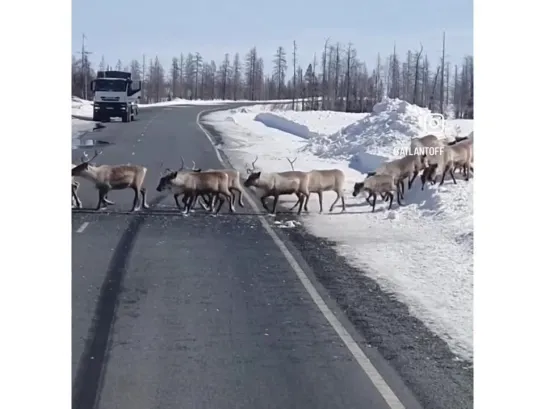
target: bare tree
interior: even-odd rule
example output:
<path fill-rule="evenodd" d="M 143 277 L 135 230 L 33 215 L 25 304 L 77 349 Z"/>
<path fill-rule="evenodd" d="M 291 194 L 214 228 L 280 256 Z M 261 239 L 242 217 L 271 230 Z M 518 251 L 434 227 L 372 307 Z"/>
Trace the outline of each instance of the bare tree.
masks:
<path fill-rule="evenodd" d="M 195 55 L 193 63 L 195 86 L 194 91 L 194 99 L 198 99 L 199 95 L 198 96 L 199 75 L 201 72 L 202 65 L 203 63 L 202 57 L 198 51 Z"/>
<path fill-rule="evenodd" d="M 441 65 L 440 92 L 440 104 L 439 111 L 442 115 L 444 112 L 444 93 L 445 61 L 445 32 L 443 32 L 443 39 L 442 44 L 443 42 L 442 50 Z"/>
<path fill-rule="evenodd" d="M 178 95 L 177 90 L 178 92 L 178 87 L 177 87 L 179 75 L 179 66 L 178 59 L 177 57 L 173 57 L 172 61 L 171 72 L 171 81 L 172 97 L 177 97 Z"/>
<path fill-rule="evenodd" d="M 227 53 L 226 53 L 222 64 L 220 69 L 221 71 L 221 91 L 222 99 L 224 100 L 226 99 L 227 91 L 227 86 L 228 82 L 230 79 L 231 70 L 229 58 L 229 54 Z"/>
<path fill-rule="evenodd" d="M 273 78 L 277 85 L 277 89 L 276 96 L 279 100 L 282 98 L 284 85 L 287 69 L 287 62 L 285 49 L 281 45 L 277 50 L 273 62 L 274 63 L 273 70 Z"/>
<path fill-rule="evenodd" d="M 423 46 L 424 45 L 420 44 L 420 50 L 417 54 L 416 56 L 414 76 L 414 84 L 412 102 L 413 104 L 417 104 L 418 87 L 420 63 L 420 59 L 423 51 Z"/>
<path fill-rule="evenodd" d="M 237 100 L 239 95 L 239 91 L 241 79 L 241 66 L 240 59 L 238 51 L 235 55 L 233 63 L 233 100 Z"/>
<path fill-rule="evenodd" d="M 349 42 L 347 51 L 346 70 L 346 76 L 345 83 L 346 91 L 345 112 L 349 112 L 350 108 L 351 110 L 350 103 L 350 74 L 352 59 L 353 58 L 352 51 L 352 44 L 350 43 Z"/>
<path fill-rule="evenodd" d="M 295 39 L 293 42 L 293 87 L 292 106 L 292 110 L 295 110 L 295 102 L 297 95 L 297 72 L 296 68 L 297 60 L 297 47 Z"/>
<path fill-rule="evenodd" d="M 246 79 L 247 91 L 248 99 L 253 101 L 256 97 L 258 90 L 258 61 L 257 50 L 254 46 L 249 52 L 246 57 Z"/>

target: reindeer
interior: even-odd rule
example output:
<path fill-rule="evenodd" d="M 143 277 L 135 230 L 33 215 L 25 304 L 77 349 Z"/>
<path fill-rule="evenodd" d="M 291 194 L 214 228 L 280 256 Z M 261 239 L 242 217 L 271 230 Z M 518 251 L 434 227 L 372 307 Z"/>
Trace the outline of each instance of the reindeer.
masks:
<path fill-rule="evenodd" d="M 251 169 L 247 166 L 248 177 L 244 183 L 244 187 L 254 187 L 262 192 L 260 196 L 261 203 L 266 211 L 275 214 L 278 201 L 280 195 L 296 194 L 298 196 L 308 200 L 309 193 L 308 189 L 309 175 L 305 172 L 296 171 L 276 172 L 267 173 L 259 171 L 254 167 L 259 157 L 256 156 Z M 264 199 L 270 196 L 274 197 L 273 208 L 270 212 Z M 298 214 L 302 214 L 303 200 L 299 200 L 299 207 Z"/>
<path fill-rule="evenodd" d="M 324 170 L 312 170 L 308 172 L 309 176 L 309 195 L 304 204 L 304 210 L 308 213 L 308 203 L 311 193 L 317 193 L 319 198 L 320 212 L 321 214 L 323 211 L 323 192 L 328 191 L 334 191 L 338 194 L 329 211 L 331 212 L 338 201 L 341 200 L 342 204 L 342 211 L 346 210 L 345 205 L 345 201 L 343 193 L 343 188 L 345 177 L 344 173 L 338 169 L 326 169 Z M 293 171 L 295 171 L 293 164 L 297 159 L 296 157 L 293 161 L 286 157 Z M 302 200 L 302 196 L 299 196 L 297 201 L 290 211 L 294 209 L 298 205 L 300 200 Z"/>
<path fill-rule="evenodd" d="M 91 159 L 85 160 L 82 157 L 82 163 L 76 166 L 72 170 L 72 175 L 86 179 L 94 183 L 98 191 L 99 195 L 98 203 L 96 209 L 98 211 L 113 203 L 105 198 L 110 190 L 122 190 L 130 188 L 134 191 L 134 198 L 131 213 L 140 210 L 139 201 L 139 193 L 142 197 L 142 202 L 141 207 L 148 210 L 149 206 L 146 201 L 146 189 L 142 186 L 147 172 L 147 168 L 139 165 L 104 165 L 96 166 L 91 164 L 91 161 L 103 153 L 95 150 L 95 154 Z"/>
<path fill-rule="evenodd" d="M 226 197 L 229 203 L 230 212 L 234 212 L 232 201 L 231 193 L 228 188 L 229 184 L 229 179 L 226 173 L 217 171 L 201 172 L 185 171 L 172 171 L 169 169 L 167 173 L 162 176 L 156 189 L 159 193 L 167 189 L 173 193 L 177 205 L 183 214 L 187 214 L 194 204 L 195 200 L 199 195 L 208 194 L 212 194 L 219 197 L 220 202 L 215 214 L 218 214 L 225 201 L 223 197 Z M 183 194 L 184 208 L 179 204 L 178 197 Z"/>
<path fill-rule="evenodd" d="M 226 173 L 229 177 L 229 190 L 232 195 L 232 205 L 234 206 L 236 198 L 236 194 L 238 191 L 238 204 L 242 207 L 244 207 L 244 204 L 242 200 L 242 187 L 240 183 L 240 174 L 238 170 L 226 168 L 224 169 L 211 169 L 213 168 L 202 171 L 204 172 L 217 171 Z M 200 203 L 201 207 L 206 210 L 213 211 L 215 203 L 215 197 L 208 194 L 208 199 L 207 201 L 203 195 L 201 195 L 202 200 L 207 204 L 205 206 L 201 201 Z M 195 163 L 193 160 L 193 169 L 195 172 Z M 201 171 L 200 169 L 197 171 Z"/>

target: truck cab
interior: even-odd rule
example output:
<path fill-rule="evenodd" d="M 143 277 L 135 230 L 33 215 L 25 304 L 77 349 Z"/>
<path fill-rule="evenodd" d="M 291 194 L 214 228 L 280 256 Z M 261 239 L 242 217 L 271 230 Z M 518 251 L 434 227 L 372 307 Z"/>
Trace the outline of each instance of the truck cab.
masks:
<path fill-rule="evenodd" d="M 137 103 L 140 98 L 141 88 L 141 81 L 132 81 L 130 72 L 114 71 L 98 71 L 96 79 L 91 82 L 91 89 L 94 93 L 93 100 L 93 120 L 99 122 L 108 122 L 111 118 L 120 117 L 123 123 L 133 121 L 138 114 L 138 107 Z"/>

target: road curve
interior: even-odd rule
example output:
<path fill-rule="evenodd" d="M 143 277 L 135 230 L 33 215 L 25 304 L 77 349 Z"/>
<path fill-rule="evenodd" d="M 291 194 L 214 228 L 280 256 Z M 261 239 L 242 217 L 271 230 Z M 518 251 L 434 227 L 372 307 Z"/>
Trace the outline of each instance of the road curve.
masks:
<path fill-rule="evenodd" d="M 248 205 L 236 215 L 223 214 L 216 218 L 198 213 L 183 218 L 175 212 L 173 198 L 159 195 L 155 190 L 161 166 L 176 167 L 181 156 L 203 168 L 220 166 L 215 150 L 196 122 L 197 113 L 205 107 L 180 106 L 142 110 L 138 120 L 129 124 L 112 123 L 102 130 L 87 136 L 112 143 L 103 149 L 99 163 L 137 163 L 147 166 L 146 186 L 153 209 L 136 215 L 127 214 L 132 202 L 131 191 L 112 192 L 108 198 L 116 203 L 108 213 L 73 212 L 72 290 L 73 328 L 73 409 L 230 408 L 308 408 L 316 409 L 355 408 L 380 409 L 420 407 L 394 372 L 383 362 L 376 366 L 396 397 L 388 403 L 383 389 L 377 387 L 317 306 L 295 273 L 293 267 Z M 96 206 L 97 192 L 83 180 L 79 191 L 85 207 Z M 74 161 L 82 155 L 80 149 L 72 151 Z"/>

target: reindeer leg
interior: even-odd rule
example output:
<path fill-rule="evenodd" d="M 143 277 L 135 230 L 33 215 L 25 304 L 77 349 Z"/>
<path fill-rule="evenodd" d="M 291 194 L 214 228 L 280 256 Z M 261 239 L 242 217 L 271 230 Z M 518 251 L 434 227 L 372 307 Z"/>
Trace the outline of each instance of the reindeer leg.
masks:
<path fill-rule="evenodd" d="M 388 192 L 388 196 L 390 204 L 389 205 L 388 210 L 391 210 L 392 204 L 393 204 L 394 196 L 391 192 Z"/>
<path fill-rule="evenodd" d="M 450 173 L 451 179 L 452 179 L 454 184 L 457 184 L 455 176 L 453 171 L 451 167 L 449 170 L 449 175 Z"/>
<path fill-rule="evenodd" d="M 79 209 L 80 207 L 81 209 L 82 205 L 81 201 L 78 196 L 77 193 L 79 186 L 79 184 L 72 184 L 72 193 L 73 205 L 75 202 L 75 207 Z"/>
<path fill-rule="evenodd" d="M 370 191 L 366 199 L 367 203 L 371 206 L 372 206 L 372 203 L 370 199 L 371 198 L 373 194 Z"/>
<path fill-rule="evenodd" d="M 342 192 L 340 193 L 339 193 L 341 197 L 342 209 L 341 211 L 344 212 L 346 211 L 345 202 L 344 194 Z"/>
<path fill-rule="evenodd" d="M 228 199 L 229 207 L 229 211 L 232 213 L 236 212 L 235 211 L 234 206 L 235 198 L 234 200 L 234 195 L 229 189 L 224 192 L 222 192 L 216 196 L 220 199 L 223 195 L 224 196 Z"/>
<path fill-rule="evenodd" d="M 308 196 L 303 195 L 305 194 L 300 194 L 299 196 L 301 200 L 304 200 L 304 209 L 307 213 L 308 211 L 308 204 L 310 197 L 310 191 L 308 195 Z"/>
<path fill-rule="evenodd" d="M 142 197 L 142 207 L 145 209 L 149 209 L 149 205 L 147 202 L 147 192 L 146 188 L 142 187 L 141 189 L 140 187 L 140 193 Z"/>
<path fill-rule="evenodd" d="M 291 211 L 296 207 L 299 205 L 300 200 L 302 200 L 302 197 L 300 195 L 296 195 L 298 199 L 294 205 L 289 209 Z"/>
<path fill-rule="evenodd" d="M 242 194 L 243 194 L 242 190 L 241 190 L 237 188 L 236 190 L 237 190 L 239 194 L 239 198 L 238 202 L 240 207 L 244 207 L 244 205 L 242 199 Z"/>
<path fill-rule="evenodd" d="M 260 200 L 261 200 L 262 205 L 267 212 L 269 212 L 269 208 L 268 207 L 265 200 L 267 196 L 262 196 Z"/>
<path fill-rule="evenodd" d="M 231 195 L 231 200 L 233 208 L 234 207 L 236 199 L 236 189 L 232 187 L 228 189 Z"/>
<path fill-rule="evenodd" d="M 208 202 L 207 201 L 204 195 L 199 195 L 198 200 L 195 201 L 195 206 L 197 202 L 198 202 L 202 209 L 206 211 L 210 211 L 210 203 Z"/>
<path fill-rule="evenodd" d="M 319 192 L 315 192 L 318 194 L 319 204 L 319 212 L 320 214 L 323 213 L 323 192 L 321 191 L 317 191 Z M 310 197 L 310 192 L 309 195 L 308 197 Z"/>
<path fill-rule="evenodd" d="M 414 181 L 418 175 L 419 171 L 415 171 L 413 174 L 412 178 L 409 178 L 408 185 L 408 189 L 410 190 L 412 186 Z"/>
<path fill-rule="evenodd" d="M 337 196 L 336 198 L 330 207 L 329 211 L 332 212 L 334 208 L 334 207 L 336 204 L 341 198 L 341 193 L 337 191 L 336 194 L 337 192 Z M 343 207 L 344 209 L 344 204 Z"/>
<path fill-rule="evenodd" d="M 181 210 L 182 208 L 179 202 L 179 194 L 174 194 L 174 199 L 178 209 Z M 185 206 L 185 201 L 184 204 Z M 183 199 L 182 200 L 183 202 Z"/>
<path fill-rule="evenodd" d="M 429 172 L 429 168 L 425 168 L 421 176 L 421 189 L 423 192 L 425 184 L 428 177 Z"/>
<path fill-rule="evenodd" d="M 104 187 L 99 187 L 98 190 L 99 197 L 97 206 L 95 210 L 97 211 L 101 210 L 105 208 L 103 205 L 103 200 L 106 195 L 108 191 L 108 189 Z"/>
<path fill-rule="evenodd" d="M 219 195 L 213 197 L 215 198 L 217 197 L 218 202 L 219 200 L 219 204 L 215 213 L 214 212 L 215 217 L 220 211 L 225 201 L 225 199 L 223 199 L 223 197 L 218 194 Z M 231 208 L 231 198 L 227 196 L 227 199 L 229 202 Z M 213 207 L 210 208 L 213 209 Z"/>
<path fill-rule="evenodd" d="M 135 212 L 140 210 L 139 201 L 139 192 L 137 188 L 133 187 L 134 195 L 133 205 L 131 211 L 131 212 Z"/>
<path fill-rule="evenodd" d="M 376 200 L 377 196 L 375 192 L 373 192 L 372 195 L 373 199 L 372 204 L 372 212 L 376 212 L 375 211 Z"/>
<path fill-rule="evenodd" d="M 277 195 L 274 196 L 273 207 L 271 214 L 275 214 L 276 213 L 276 209 L 279 197 L 278 193 Z M 303 201 L 301 201 L 300 203 L 299 214 L 303 205 Z"/>
<path fill-rule="evenodd" d="M 303 195 L 305 196 L 301 199 L 298 211 L 298 213 L 296 214 L 300 215 L 303 209 L 303 206 L 304 202 L 308 202 L 308 201 L 310 194 L 306 195 Z M 279 196 L 276 196 L 275 199 L 275 205 L 277 201 Z"/>
<path fill-rule="evenodd" d="M 212 212 L 215 206 L 216 202 L 219 198 L 219 194 L 209 194 L 208 197 L 209 200 L 208 200 L 210 212 Z"/>
<path fill-rule="evenodd" d="M 196 198 L 195 194 L 193 192 L 189 195 L 185 195 L 184 198 L 184 200 L 186 200 L 184 209 L 182 212 L 183 215 L 188 215 L 191 208 Z M 187 201 L 186 199 L 187 196 Z"/>

